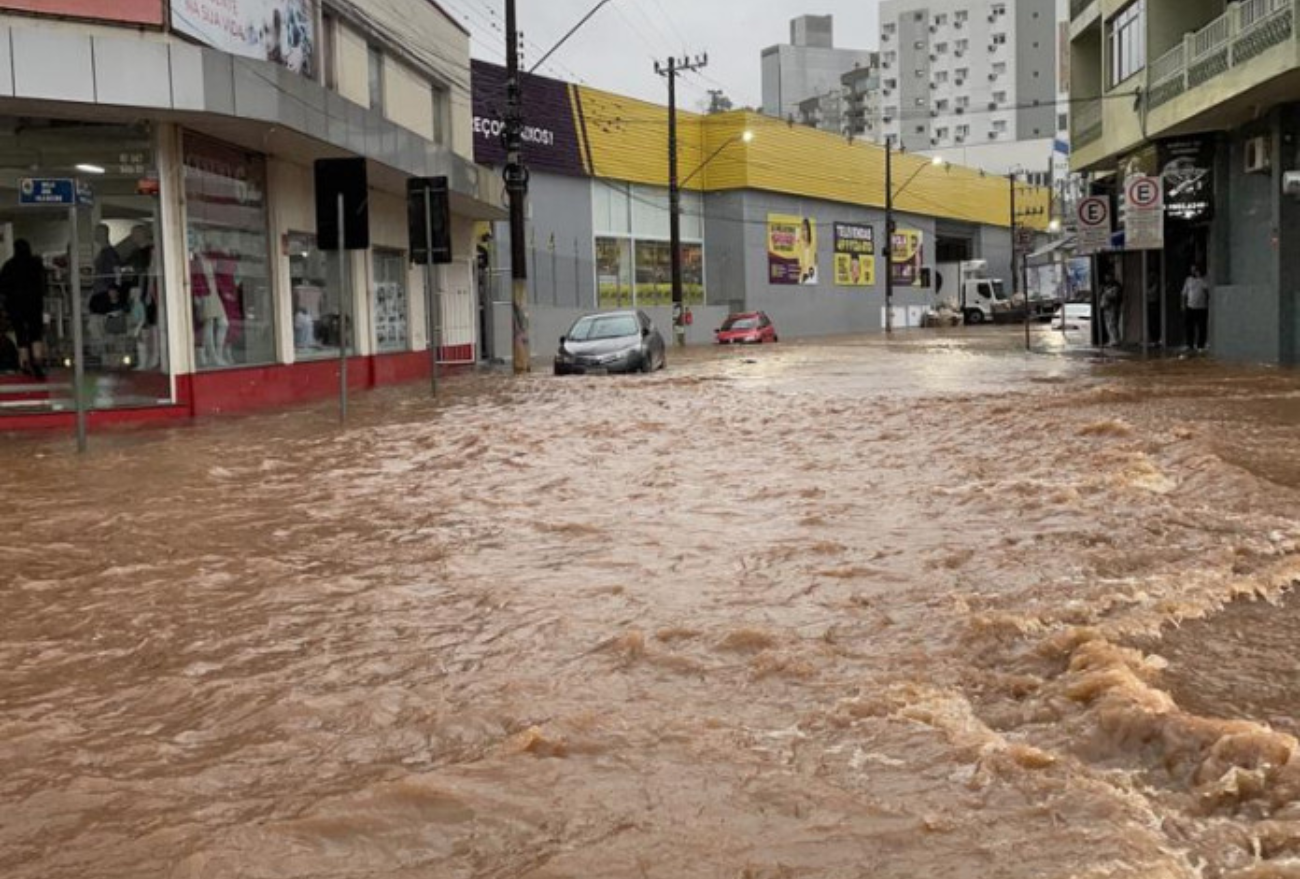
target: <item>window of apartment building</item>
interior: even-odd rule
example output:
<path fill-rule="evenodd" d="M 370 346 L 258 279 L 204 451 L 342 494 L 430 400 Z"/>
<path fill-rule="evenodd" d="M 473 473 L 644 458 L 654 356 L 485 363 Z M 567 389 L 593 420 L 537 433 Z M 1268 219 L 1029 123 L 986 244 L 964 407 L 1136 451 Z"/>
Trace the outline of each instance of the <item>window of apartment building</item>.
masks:
<path fill-rule="evenodd" d="M 1007 35 L 1004 33 L 996 33 L 992 35 L 992 43 L 996 46 L 1001 46 L 1007 44 Z"/>
<path fill-rule="evenodd" d="M 945 55 L 948 53 L 949 45 L 947 42 L 936 43 L 935 52 L 938 55 Z"/>
<path fill-rule="evenodd" d="M 956 100 L 956 106 L 961 109 L 967 109 L 970 105 L 970 96 L 959 96 Z"/>
<path fill-rule="evenodd" d="M 998 105 L 1001 106 L 1006 104 L 1008 96 L 1006 91 L 995 91 L 992 96 L 993 102 Z"/>
<path fill-rule="evenodd" d="M 949 80 L 949 74 L 947 70 L 935 72 L 935 82 L 941 84 L 947 83 Z"/>
<path fill-rule="evenodd" d="M 947 113 L 950 108 L 950 102 L 946 99 L 941 99 L 936 102 L 935 109 L 941 113 Z"/>
<path fill-rule="evenodd" d="M 957 83 L 959 84 L 969 77 L 969 68 L 960 68 L 955 71 L 954 75 L 959 82 Z"/>
<path fill-rule="evenodd" d="M 434 82 L 431 88 L 432 102 L 433 142 L 439 145 L 445 145 L 447 141 L 447 130 L 449 123 L 450 108 L 449 94 L 447 89 Z"/>
<path fill-rule="evenodd" d="M 1006 133 L 1008 129 L 1008 124 L 1006 120 L 999 119 L 992 122 L 992 130 L 994 133 L 1001 134 Z"/>
<path fill-rule="evenodd" d="M 948 17 L 946 13 L 938 13 L 934 18 L 934 25 L 938 28 L 947 24 Z"/>
<path fill-rule="evenodd" d="M 896 52 L 890 51 L 884 54 L 882 61 L 883 64 L 886 68 L 896 61 Z"/>
<path fill-rule="evenodd" d="M 967 22 L 969 19 L 969 14 L 968 10 L 959 10 L 954 13 L 954 22 L 958 24 Z"/>
<path fill-rule="evenodd" d="M 368 50 L 369 97 L 371 109 L 381 112 L 384 110 L 384 60 L 382 51 L 376 46 L 370 45 Z"/>
<path fill-rule="evenodd" d="M 965 53 L 969 48 L 969 40 L 964 38 L 956 41 L 955 46 L 955 51 L 959 56 Z"/>
<path fill-rule="evenodd" d="M 1005 3 L 996 3 L 991 6 L 990 11 L 991 17 L 998 17 L 1005 16 L 1007 12 L 1007 8 Z"/>
<path fill-rule="evenodd" d="M 969 137 L 970 131 L 970 125 L 957 125 L 955 131 L 957 140 L 961 141 Z"/>
<path fill-rule="evenodd" d="M 916 134 L 924 134 L 926 131 L 926 125 L 917 125 L 915 131 Z"/>
<path fill-rule="evenodd" d="M 1110 55 L 1110 85 L 1114 86 L 1128 79 L 1144 69 L 1146 62 L 1146 37 L 1145 0 L 1137 0 L 1110 20 L 1107 27 L 1108 48 Z"/>
<path fill-rule="evenodd" d="M 1008 70 L 1008 66 L 1006 62 L 997 62 L 992 65 L 991 71 L 994 75 L 1001 76 L 1006 74 Z"/>
<path fill-rule="evenodd" d="M 935 133 L 937 139 L 942 140 L 946 140 L 949 135 L 949 130 L 946 126 L 937 128 Z"/>
<path fill-rule="evenodd" d="M 883 85 L 886 90 L 891 90 L 897 88 L 897 80 L 892 78 L 884 80 Z"/>
<path fill-rule="evenodd" d="M 1062 114 L 1058 114 L 1057 128 L 1058 132 L 1064 132 L 1068 130 L 1069 126 L 1069 115 L 1064 113 Z"/>

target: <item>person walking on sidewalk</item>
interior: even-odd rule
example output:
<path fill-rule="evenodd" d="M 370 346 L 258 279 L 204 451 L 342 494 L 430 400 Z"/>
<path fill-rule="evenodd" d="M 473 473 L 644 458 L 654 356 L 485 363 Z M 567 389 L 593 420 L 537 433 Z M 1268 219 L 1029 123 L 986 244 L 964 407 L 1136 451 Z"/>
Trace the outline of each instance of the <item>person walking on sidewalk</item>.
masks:
<path fill-rule="evenodd" d="M 1192 352 L 1204 352 L 1208 345 L 1209 304 L 1210 289 L 1198 266 L 1193 265 L 1183 287 L 1182 296 L 1183 302 L 1187 351 Z"/>

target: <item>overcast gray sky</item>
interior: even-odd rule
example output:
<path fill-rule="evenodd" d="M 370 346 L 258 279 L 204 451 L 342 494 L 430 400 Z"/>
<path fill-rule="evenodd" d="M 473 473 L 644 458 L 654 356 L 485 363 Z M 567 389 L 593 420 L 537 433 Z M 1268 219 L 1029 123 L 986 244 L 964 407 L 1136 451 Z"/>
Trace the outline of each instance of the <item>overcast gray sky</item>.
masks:
<path fill-rule="evenodd" d="M 671 54 L 708 52 L 710 63 L 700 76 L 683 77 L 682 107 L 694 108 L 707 98 L 707 89 L 722 88 L 738 106 L 761 104 L 760 52 L 769 45 L 789 41 L 789 20 L 803 14 L 834 14 L 836 45 L 847 48 L 875 48 L 878 42 L 877 0 L 712 0 L 611 0 L 590 23 L 559 51 L 541 72 L 611 91 L 665 103 L 664 81 L 653 72 L 653 59 L 665 60 Z M 597 0 L 517 0 L 521 27 L 527 40 L 525 62 L 529 67 L 593 6 Z M 504 49 L 504 0 L 437 0 L 472 32 L 473 56 L 501 63 Z"/>

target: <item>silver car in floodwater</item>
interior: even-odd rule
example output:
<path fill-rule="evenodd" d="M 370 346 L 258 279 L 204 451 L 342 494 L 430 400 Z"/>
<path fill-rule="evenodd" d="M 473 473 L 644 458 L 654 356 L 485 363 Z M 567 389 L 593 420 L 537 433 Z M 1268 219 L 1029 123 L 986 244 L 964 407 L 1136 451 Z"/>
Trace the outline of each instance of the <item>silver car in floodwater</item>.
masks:
<path fill-rule="evenodd" d="M 554 364 L 555 375 L 651 372 L 666 367 L 666 347 L 664 339 L 648 316 L 641 310 L 598 313 L 579 318 L 561 340 Z"/>

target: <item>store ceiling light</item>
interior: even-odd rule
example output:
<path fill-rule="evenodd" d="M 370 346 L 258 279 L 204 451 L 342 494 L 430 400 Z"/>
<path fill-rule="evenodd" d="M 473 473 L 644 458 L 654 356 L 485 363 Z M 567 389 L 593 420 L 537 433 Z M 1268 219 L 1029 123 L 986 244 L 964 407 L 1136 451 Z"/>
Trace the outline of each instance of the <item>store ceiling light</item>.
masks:
<path fill-rule="evenodd" d="M 101 166 L 85 163 L 75 165 L 76 170 L 84 173 L 96 175 L 102 175 L 106 173 L 105 168 Z"/>

